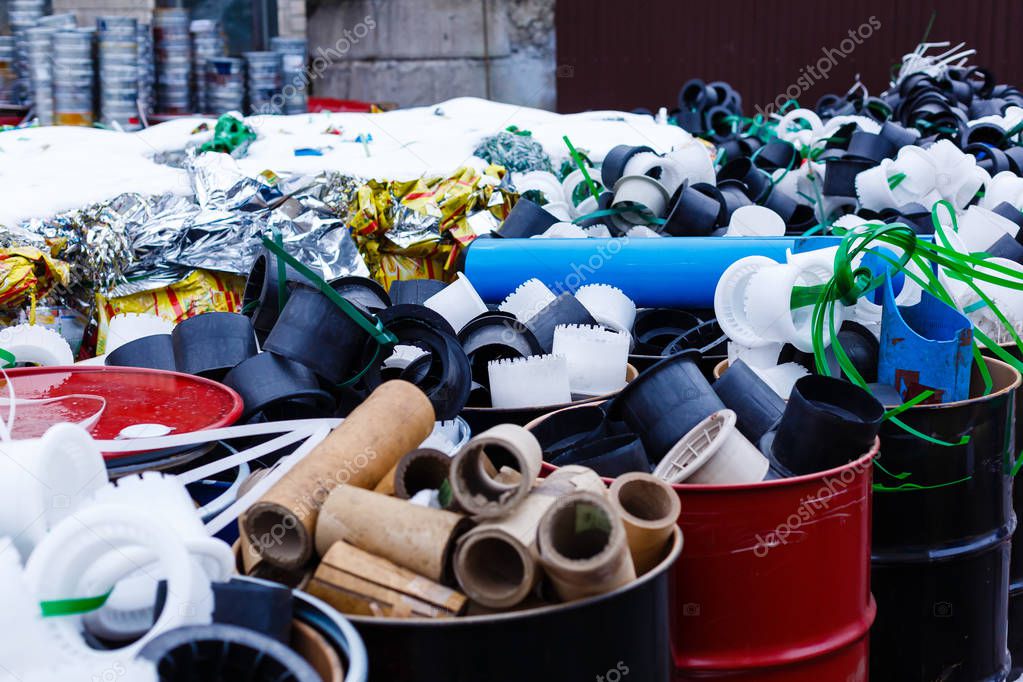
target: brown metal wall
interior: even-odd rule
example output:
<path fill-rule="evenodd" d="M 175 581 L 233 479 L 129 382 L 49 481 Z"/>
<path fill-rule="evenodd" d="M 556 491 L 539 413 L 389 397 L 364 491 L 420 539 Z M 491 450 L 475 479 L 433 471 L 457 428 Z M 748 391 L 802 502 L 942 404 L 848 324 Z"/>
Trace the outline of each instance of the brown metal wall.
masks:
<path fill-rule="evenodd" d="M 882 26 L 831 70 L 826 80 L 819 81 L 798 100 L 811 105 L 823 94 L 847 91 L 858 72 L 873 94 L 886 88 L 891 66 L 920 41 L 933 12 L 938 10 L 929 40 L 963 41 L 979 51 L 970 62 L 992 69 L 998 81 L 1023 86 L 1023 3 L 1018 0 L 972 0 L 949 2 L 929 0 L 735 0 L 692 2 L 665 0 L 556 0 L 558 110 L 565 112 L 589 109 L 677 106 L 677 94 L 683 82 L 692 77 L 730 82 L 743 96 L 746 113 L 773 100 L 800 76 L 800 69 L 822 57 L 822 48 L 837 48 L 849 32 L 875 16 Z"/>

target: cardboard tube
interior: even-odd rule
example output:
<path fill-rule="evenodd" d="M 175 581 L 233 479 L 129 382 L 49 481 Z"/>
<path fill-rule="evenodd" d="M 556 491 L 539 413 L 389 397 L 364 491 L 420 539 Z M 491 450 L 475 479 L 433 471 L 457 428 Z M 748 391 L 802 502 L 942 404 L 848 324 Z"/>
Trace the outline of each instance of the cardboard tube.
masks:
<path fill-rule="evenodd" d="M 642 575 L 658 564 L 663 557 L 666 544 L 670 541 L 681 510 L 681 504 L 678 496 L 666 482 L 650 474 L 639 472 L 620 475 L 610 486 L 608 498 L 612 507 L 617 511 L 623 522 L 630 551 L 637 575 Z"/>
<path fill-rule="evenodd" d="M 265 561 L 256 553 L 251 550 L 250 545 L 244 536 L 240 536 L 232 546 L 236 561 L 236 569 L 239 574 L 272 581 L 293 588 L 301 589 L 311 576 L 314 566 L 310 564 L 304 565 L 297 569 L 287 570 L 273 565 Z"/>
<path fill-rule="evenodd" d="M 542 457 L 542 449 L 535 437 L 523 427 L 511 424 L 501 424 L 474 437 L 456 455 L 451 465 L 451 484 L 454 500 L 469 514 L 482 518 L 494 518 L 506 515 L 525 499 L 539 474 Z"/>
<path fill-rule="evenodd" d="M 463 612 L 467 604 L 466 596 L 444 586 L 429 580 L 380 557 L 375 556 L 340 540 L 330 547 L 306 588 L 307 592 L 325 601 L 342 613 L 383 617 L 422 617 L 435 618 L 456 616 Z"/>
<path fill-rule="evenodd" d="M 324 682 L 344 682 L 344 671 L 340 657 L 331 644 L 314 628 L 298 620 L 294 620 L 292 624 L 291 647 L 305 659 L 314 669 Z"/>
<path fill-rule="evenodd" d="M 395 476 L 397 469 L 397 462 L 384 476 L 380 481 L 373 489 L 376 492 L 386 495 L 395 495 Z"/>
<path fill-rule="evenodd" d="M 443 583 L 450 579 L 450 559 L 455 540 L 472 524 L 465 516 L 448 511 L 414 505 L 407 501 L 347 485 L 343 485 L 334 489 L 328 497 L 319 515 L 315 537 L 317 551 L 323 556 L 337 541 L 343 540 L 377 556 L 382 557 L 418 574 Z"/>
<path fill-rule="evenodd" d="M 541 562 L 557 593 L 565 601 L 572 601 L 609 592 L 634 580 L 636 576 L 622 521 L 611 505 L 604 496 L 582 491 L 561 497 L 547 510 L 539 525 L 537 536 L 537 547 Z"/>
<path fill-rule="evenodd" d="M 425 448 L 408 453 L 400 460 L 395 468 L 394 487 L 394 495 L 402 499 L 409 499 L 418 492 L 425 489 L 439 490 L 445 481 L 449 480 L 452 458 L 440 450 Z"/>
<path fill-rule="evenodd" d="M 560 468 L 538 486 L 506 517 L 486 522 L 465 534 L 459 541 L 455 551 L 454 568 L 459 585 L 473 601 L 490 608 L 505 609 L 515 606 L 527 598 L 540 577 L 536 547 L 537 528 L 546 511 L 563 495 L 583 490 L 591 491 L 597 496 L 605 494 L 604 484 L 596 473 L 584 467 L 572 465 Z"/>
<path fill-rule="evenodd" d="M 238 519 L 241 530 L 264 560 L 281 568 L 292 569 L 299 567 L 311 558 L 313 550 L 312 538 L 320 508 L 332 490 L 342 484 L 371 489 L 375 487 L 401 456 L 414 449 L 432 432 L 435 418 L 433 408 L 425 394 L 412 384 L 401 380 L 392 380 L 382 384 L 315 448 Z"/>

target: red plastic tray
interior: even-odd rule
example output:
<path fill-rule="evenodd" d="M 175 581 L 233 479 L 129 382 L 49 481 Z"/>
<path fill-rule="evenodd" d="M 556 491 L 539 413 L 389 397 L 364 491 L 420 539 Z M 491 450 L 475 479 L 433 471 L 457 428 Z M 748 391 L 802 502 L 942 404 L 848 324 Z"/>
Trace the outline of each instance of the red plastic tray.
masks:
<path fill-rule="evenodd" d="M 154 423 L 172 427 L 171 434 L 177 435 L 230 425 L 237 420 L 243 409 L 242 399 L 235 391 L 214 381 L 182 373 L 138 368 L 91 366 L 68 367 L 32 367 L 7 370 L 7 376 L 13 384 L 15 397 L 36 399 L 78 394 L 101 396 L 107 400 L 105 411 L 90 431 L 96 439 L 114 439 L 124 428 L 135 424 Z M 13 434 L 15 438 L 40 437 L 50 425 L 63 421 L 81 422 L 94 414 L 99 406 L 98 400 L 75 399 L 40 405 L 17 405 Z M 8 398 L 8 381 L 0 377 L 0 397 Z M 0 406 L 0 418 L 7 419 L 9 408 Z M 111 459 L 135 453 L 112 453 L 104 456 Z"/>

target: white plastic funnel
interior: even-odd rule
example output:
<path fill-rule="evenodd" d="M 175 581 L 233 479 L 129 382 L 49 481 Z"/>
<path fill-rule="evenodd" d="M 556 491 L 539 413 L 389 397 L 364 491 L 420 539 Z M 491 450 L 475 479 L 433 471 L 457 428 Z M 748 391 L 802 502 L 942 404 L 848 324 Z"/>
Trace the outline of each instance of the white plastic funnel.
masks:
<path fill-rule="evenodd" d="M 736 429 L 736 413 L 726 409 L 714 413 L 702 421 L 681 439 L 664 457 L 656 467 L 654 475 L 669 483 L 708 484 L 722 485 L 752 483 L 763 480 L 770 466 L 769 460 Z"/>
<path fill-rule="evenodd" d="M 579 288 L 575 294 L 576 299 L 584 306 L 597 322 L 617 330 L 631 333 L 636 315 L 636 304 L 618 288 L 607 284 L 590 284 Z"/>
<path fill-rule="evenodd" d="M 499 310 L 512 314 L 521 322 L 526 322 L 541 310 L 556 299 L 555 294 L 544 284 L 539 280 L 534 278 L 521 283 L 499 306 Z"/>
<path fill-rule="evenodd" d="M 464 325 L 478 315 L 487 312 L 488 308 L 467 277 L 461 273 L 457 273 L 456 279 L 443 289 L 425 300 L 424 305 L 443 316 L 452 326 L 456 332 L 460 331 Z"/>
<path fill-rule="evenodd" d="M 488 369 L 492 407 L 506 409 L 549 406 L 571 402 L 571 394 L 567 362 L 564 357 L 553 355 L 543 355 L 524 358 L 495 360 L 489 363 Z"/>
<path fill-rule="evenodd" d="M 598 326 L 580 325 L 560 325 L 555 328 L 553 340 L 553 354 L 566 358 L 571 394 L 586 397 L 605 395 L 619 390 L 625 386 L 630 339 L 629 334 L 619 331 L 610 331 Z"/>

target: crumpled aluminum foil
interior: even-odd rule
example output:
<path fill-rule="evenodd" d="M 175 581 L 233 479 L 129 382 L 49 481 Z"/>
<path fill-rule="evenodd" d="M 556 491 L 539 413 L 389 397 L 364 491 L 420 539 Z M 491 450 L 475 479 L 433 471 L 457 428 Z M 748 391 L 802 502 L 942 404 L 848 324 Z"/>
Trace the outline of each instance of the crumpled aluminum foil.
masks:
<path fill-rule="evenodd" d="M 441 216 L 438 210 L 436 215 L 428 214 L 413 209 L 402 203 L 398 197 L 392 195 L 393 227 L 383 234 L 399 248 L 404 249 L 421 242 L 431 239 L 438 239 L 440 235 L 440 224 Z"/>
<path fill-rule="evenodd" d="M 80 309 L 96 290 L 117 296 L 166 287 L 196 268 L 247 274 L 262 246 L 262 236 L 278 231 L 288 252 L 323 275 L 327 280 L 347 275 L 369 275 L 369 271 L 347 229 L 351 201 L 363 180 L 330 172 L 313 177 L 250 178 L 241 173 L 234 159 L 225 154 L 208 153 L 191 157 L 187 164 L 195 199 L 169 194 L 150 196 L 128 194 L 42 220 L 30 220 L 12 228 L 0 228 L 0 246 L 30 245 L 49 250 L 47 240 L 64 239 L 67 243 L 58 256 L 71 264 L 72 287 L 61 294 L 62 302 Z"/>

